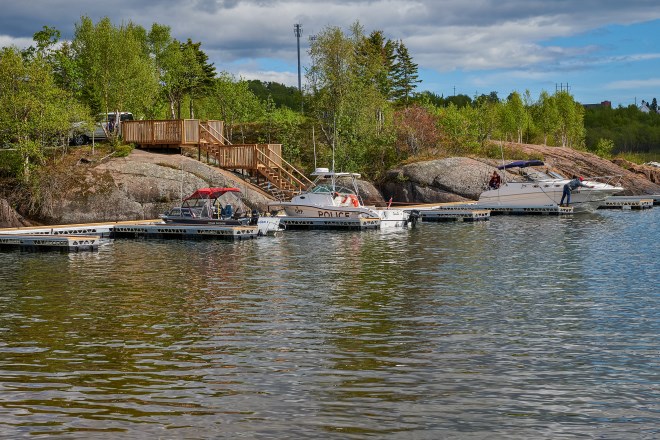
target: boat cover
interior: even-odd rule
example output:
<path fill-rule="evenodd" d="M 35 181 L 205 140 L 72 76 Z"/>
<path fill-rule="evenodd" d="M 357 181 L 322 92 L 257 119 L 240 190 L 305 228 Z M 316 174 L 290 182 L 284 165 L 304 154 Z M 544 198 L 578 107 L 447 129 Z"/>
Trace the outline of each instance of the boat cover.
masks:
<path fill-rule="evenodd" d="M 228 192 L 241 192 L 238 188 L 231 187 L 225 188 L 216 187 L 212 188 L 201 188 L 197 190 L 191 195 L 184 200 L 192 199 L 211 198 L 215 199 L 219 197 Z"/>
<path fill-rule="evenodd" d="M 514 168 L 522 168 L 532 166 L 543 166 L 544 162 L 540 160 L 530 160 L 526 161 L 518 161 L 512 162 L 508 164 L 498 166 L 497 169 L 501 170 L 505 169 Z"/>

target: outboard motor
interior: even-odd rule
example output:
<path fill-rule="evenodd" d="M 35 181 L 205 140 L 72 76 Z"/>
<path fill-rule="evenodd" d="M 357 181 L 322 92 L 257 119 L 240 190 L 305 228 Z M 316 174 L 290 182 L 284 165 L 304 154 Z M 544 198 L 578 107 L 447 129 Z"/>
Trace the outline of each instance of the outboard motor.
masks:
<path fill-rule="evenodd" d="M 252 225 L 257 225 L 258 221 L 259 214 L 257 210 L 255 209 L 254 208 L 251 212 L 251 216 L 249 224 Z"/>
<path fill-rule="evenodd" d="M 415 227 L 420 219 L 421 218 L 421 214 L 419 210 L 412 210 L 410 213 L 409 217 L 409 221 L 410 221 L 412 227 Z"/>

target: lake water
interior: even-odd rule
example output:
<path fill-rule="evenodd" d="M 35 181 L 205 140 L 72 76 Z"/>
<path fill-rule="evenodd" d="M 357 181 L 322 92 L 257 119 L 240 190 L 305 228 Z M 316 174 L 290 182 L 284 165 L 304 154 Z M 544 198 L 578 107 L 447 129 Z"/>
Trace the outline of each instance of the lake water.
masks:
<path fill-rule="evenodd" d="M 118 240 L 96 252 L 79 254 L 0 252 L 0 438 L 358 438 L 399 439 L 660 438 L 660 208 L 645 211 L 605 211 L 573 217 L 493 217 L 489 222 L 421 224 L 415 229 L 396 232 L 290 231 L 279 237 L 237 242 L 208 242 Z"/>

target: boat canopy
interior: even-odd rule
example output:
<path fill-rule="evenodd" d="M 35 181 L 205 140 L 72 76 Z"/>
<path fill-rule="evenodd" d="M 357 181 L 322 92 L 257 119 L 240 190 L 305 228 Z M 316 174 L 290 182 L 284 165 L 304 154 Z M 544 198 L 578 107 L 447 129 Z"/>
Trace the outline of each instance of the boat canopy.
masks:
<path fill-rule="evenodd" d="M 213 199 L 218 198 L 228 192 L 241 192 L 238 188 L 231 187 L 225 188 L 216 187 L 212 188 L 201 188 L 197 190 L 191 195 L 184 200 L 192 199 L 213 198 Z"/>
<path fill-rule="evenodd" d="M 526 161 L 517 161 L 513 162 L 503 165 L 498 166 L 497 169 L 501 170 L 505 169 L 514 168 L 522 168 L 532 166 L 543 166 L 544 162 L 540 160 L 530 160 Z"/>

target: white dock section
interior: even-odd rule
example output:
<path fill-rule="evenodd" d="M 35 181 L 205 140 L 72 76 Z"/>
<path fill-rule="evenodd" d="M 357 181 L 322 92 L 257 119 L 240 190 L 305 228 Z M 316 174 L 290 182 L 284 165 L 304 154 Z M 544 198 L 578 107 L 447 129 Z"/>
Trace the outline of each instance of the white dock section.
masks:
<path fill-rule="evenodd" d="M 574 213 L 573 206 L 549 206 L 527 207 L 504 207 L 498 206 L 496 207 L 488 207 L 491 211 L 491 215 L 565 215 L 569 215 Z"/>
<path fill-rule="evenodd" d="M 573 214 L 573 207 L 549 206 L 527 207 L 505 207 L 494 205 L 490 205 L 480 204 L 476 202 L 470 203 L 455 202 L 451 203 L 417 205 L 404 208 L 407 211 L 413 212 L 418 210 L 421 217 L 428 216 L 430 222 L 434 214 L 438 218 L 442 218 L 441 222 L 451 220 L 452 215 L 457 217 L 456 220 L 471 221 L 469 212 L 472 212 L 472 217 L 475 221 L 488 219 L 493 215 L 560 215 Z M 484 211 L 488 213 L 484 215 Z"/>
<path fill-rule="evenodd" d="M 606 199 L 599 207 L 599 209 L 615 209 L 630 210 L 634 209 L 639 210 L 653 208 L 653 205 L 657 203 L 654 197 L 658 197 L 658 203 L 660 203 L 660 196 L 656 195 L 651 195 L 649 196 L 613 196 Z"/>
<path fill-rule="evenodd" d="M 414 216 L 423 222 L 438 222 L 461 221 L 465 222 L 486 221 L 490 219 L 490 210 L 478 209 L 476 204 L 460 202 L 450 202 L 452 203 L 430 204 L 425 204 L 409 206 L 402 209 L 410 213 L 412 218 Z"/>
<path fill-rule="evenodd" d="M 12 234 L 31 235 L 58 236 L 61 235 L 97 235 L 102 238 L 110 238 L 114 227 L 118 225 L 147 224 L 164 223 L 159 219 L 155 220 L 150 220 L 128 221 L 100 223 L 60 225 L 11 228 L 0 229 L 0 235 Z"/>
<path fill-rule="evenodd" d="M 419 219 L 424 222 L 437 222 L 460 221 L 467 222 L 482 221 L 486 221 L 490 219 L 490 210 L 474 209 L 430 209 L 428 210 L 423 210 L 417 211 Z"/>
<path fill-rule="evenodd" d="M 258 234 L 258 226 L 200 225 L 162 223 L 160 224 L 134 224 L 130 225 L 124 224 L 114 226 L 112 232 L 112 238 L 170 238 L 193 239 L 225 239 L 238 240 L 243 239 L 256 238 Z"/>
<path fill-rule="evenodd" d="M 253 238 L 258 235 L 258 226 L 198 225 L 165 223 L 159 219 L 157 220 L 127 221 L 110 223 L 101 223 L 12 228 L 0 229 L 0 238 L 14 235 L 24 237 L 70 237 L 93 236 L 99 238 L 171 238 L 194 239 L 236 239 Z M 57 246 L 57 242 L 53 242 L 53 246 Z"/>
<path fill-rule="evenodd" d="M 64 252 L 72 252 L 97 250 L 100 242 L 100 236 L 95 236 L 82 235 L 76 236 L 66 236 L 62 235 L 56 236 L 31 235 L 11 234 L 2 234 L 0 237 L 0 249 L 40 250 L 56 250 Z"/>
<path fill-rule="evenodd" d="M 307 217 L 295 217 L 281 216 L 280 223 L 284 225 L 287 230 L 296 229 L 323 229 L 346 230 L 356 230 L 379 229 L 381 224 L 380 218 L 329 218 Z"/>

